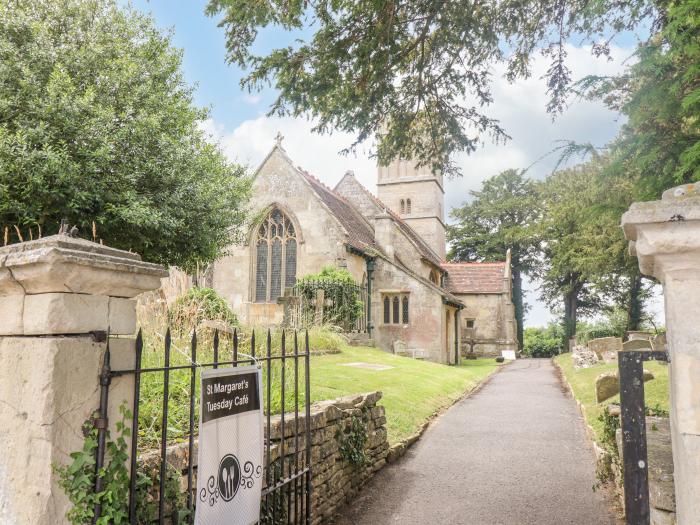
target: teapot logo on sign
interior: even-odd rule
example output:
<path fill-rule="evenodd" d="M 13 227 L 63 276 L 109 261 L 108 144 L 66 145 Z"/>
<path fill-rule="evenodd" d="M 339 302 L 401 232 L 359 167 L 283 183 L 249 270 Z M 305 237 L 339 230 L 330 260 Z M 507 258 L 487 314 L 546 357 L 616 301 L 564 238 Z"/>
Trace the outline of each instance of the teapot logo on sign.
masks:
<path fill-rule="evenodd" d="M 252 462 L 248 461 L 244 464 L 243 473 L 241 473 L 240 463 L 235 455 L 231 454 L 226 454 L 219 463 L 217 480 L 214 475 L 209 477 L 206 488 L 203 488 L 200 492 L 200 501 L 213 506 L 218 502 L 220 497 L 225 502 L 231 502 L 238 492 L 239 487 L 250 488 L 253 486 L 253 477 L 259 478 L 262 472 L 261 465 L 255 466 Z"/>

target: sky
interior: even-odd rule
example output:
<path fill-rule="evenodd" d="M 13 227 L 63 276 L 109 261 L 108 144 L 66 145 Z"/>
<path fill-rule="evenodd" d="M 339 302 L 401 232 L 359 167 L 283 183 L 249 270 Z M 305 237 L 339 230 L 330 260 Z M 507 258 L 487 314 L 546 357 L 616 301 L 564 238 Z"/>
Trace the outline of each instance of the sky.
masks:
<path fill-rule="evenodd" d="M 293 160 L 332 188 L 347 170 L 352 170 L 361 182 L 372 191 L 376 191 L 376 164 L 361 147 L 354 156 L 342 156 L 338 152 L 352 143 L 354 137 L 341 133 L 320 136 L 311 133 L 312 123 L 305 119 L 266 117 L 267 109 L 276 96 L 273 88 L 253 93 L 242 90 L 238 83 L 245 73 L 237 66 L 226 63 L 224 30 L 217 27 L 217 20 L 204 16 L 205 0 L 132 0 L 135 9 L 151 13 L 160 28 L 171 31 L 173 44 L 183 50 L 183 68 L 186 81 L 196 86 L 195 104 L 210 108 L 210 116 L 204 127 L 232 161 L 243 163 L 254 169 L 269 151 L 278 132 L 284 136 L 283 146 Z M 475 153 L 455 156 L 464 176 L 445 182 L 446 211 L 469 200 L 469 190 L 478 190 L 483 180 L 506 169 L 530 167 L 529 175 L 540 180 L 552 171 L 557 159 L 555 154 L 549 154 L 563 139 L 603 146 L 616 135 L 622 122 L 619 115 L 607 109 L 600 103 L 573 101 L 563 115 L 554 120 L 546 112 L 546 87 L 542 78 L 547 66 L 543 58 L 534 59 L 532 77 L 511 84 L 502 77 L 501 71 L 494 71 L 493 104 L 485 110 L 490 116 L 498 119 L 512 139 L 505 144 L 486 144 Z M 634 39 L 628 37 L 612 47 L 611 60 L 593 57 L 589 48 L 568 46 L 568 60 L 575 80 L 589 74 L 613 74 L 620 71 L 632 55 Z M 530 306 L 525 326 L 542 326 L 553 318 L 547 307 L 538 300 L 537 282 L 525 281 L 526 299 Z M 256 50 L 262 52 L 289 43 L 289 35 L 280 31 L 264 30 L 256 43 Z M 659 318 L 661 307 L 657 299 L 652 305 L 652 309 Z"/>

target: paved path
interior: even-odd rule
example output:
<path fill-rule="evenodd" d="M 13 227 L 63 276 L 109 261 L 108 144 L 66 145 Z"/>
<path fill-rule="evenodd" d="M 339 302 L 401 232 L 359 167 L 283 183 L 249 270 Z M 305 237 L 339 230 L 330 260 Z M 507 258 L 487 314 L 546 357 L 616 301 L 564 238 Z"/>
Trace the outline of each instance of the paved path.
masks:
<path fill-rule="evenodd" d="M 593 452 L 587 440 L 583 423 L 574 402 L 561 386 L 554 367 L 549 360 L 517 360 L 498 373 L 477 393 L 458 403 L 436 421 L 400 461 L 381 470 L 335 523 L 342 525 L 362 525 L 415 524 L 516 525 L 615 524 L 602 493 L 593 491 L 595 465 Z"/>

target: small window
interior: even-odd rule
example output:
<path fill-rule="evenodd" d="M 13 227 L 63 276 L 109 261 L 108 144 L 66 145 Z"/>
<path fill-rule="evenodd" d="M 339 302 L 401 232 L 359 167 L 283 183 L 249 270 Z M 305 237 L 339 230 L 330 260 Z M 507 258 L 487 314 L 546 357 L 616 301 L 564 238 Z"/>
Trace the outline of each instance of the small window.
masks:
<path fill-rule="evenodd" d="M 411 214 L 411 199 L 407 199 L 406 204 L 406 212 L 407 214 Z"/>
<path fill-rule="evenodd" d="M 400 213 L 403 214 L 405 213 L 405 202 L 402 198 L 400 201 Z"/>
<path fill-rule="evenodd" d="M 467 319 L 465 322 L 466 328 L 471 329 L 473 329 L 475 326 L 475 320 L 473 319 Z"/>
<path fill-rule="evenodd" d="M 438 274 L 435 270 L 431 270 L 430 275 L 429 277 L 431 282 L 437 285 L 439 284 L 439 278 Z"/>
<path fill-rule="evenodd" d="M 382 303 L 383 305 L 383 321 L 385 325 L 394 324 L 408 324 L 410 319 L 409 314 L 409 295 L 404 293 L 402 294 L 391 294 L 383 295 Z"/>

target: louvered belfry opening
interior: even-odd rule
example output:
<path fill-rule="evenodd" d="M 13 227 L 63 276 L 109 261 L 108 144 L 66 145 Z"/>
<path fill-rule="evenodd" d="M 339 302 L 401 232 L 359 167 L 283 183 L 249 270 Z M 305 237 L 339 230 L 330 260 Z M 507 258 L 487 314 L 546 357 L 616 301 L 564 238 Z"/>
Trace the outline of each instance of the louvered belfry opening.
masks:
<path fill-rule="evenodd" d="M 283 212 L 275 208 L 267 216 L 258 227 L 256 239 L 255 276 L 255 288 L 254 292 L 256 302 L 275 302 L 278 297 L 282 296 L 285 288 L 294 286 L 296 278 L 297 254 L 297 235 L 293 223 Z"/>

